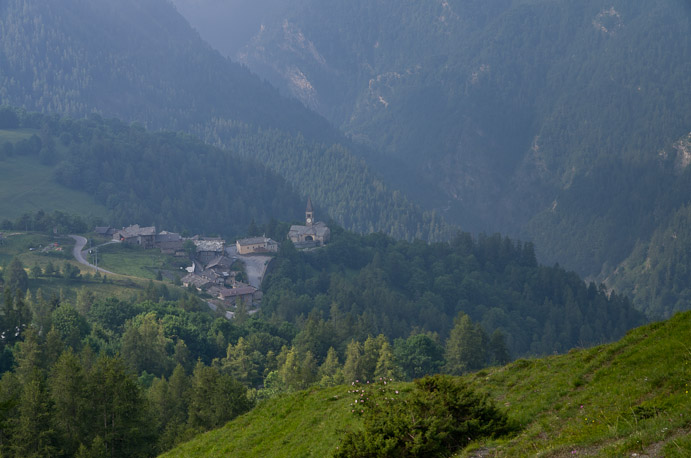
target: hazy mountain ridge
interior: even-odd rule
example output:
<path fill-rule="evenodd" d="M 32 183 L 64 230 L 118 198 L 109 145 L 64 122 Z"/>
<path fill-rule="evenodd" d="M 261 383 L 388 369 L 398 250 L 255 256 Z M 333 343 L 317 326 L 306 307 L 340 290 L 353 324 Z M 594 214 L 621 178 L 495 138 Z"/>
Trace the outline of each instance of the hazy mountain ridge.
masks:
<path fill-rule="evenodd" d="M 291 176 L 291 184 L 304 196 L 311 194 L 322 197 L 318 204 L 354 230 L 380 230 L 399 237 L 439 237 L 434 216 L 396 195 L 378 180 L 376 174 L 361 163 L 349 159 L 351 144 L 322 117 L 308 110 L 297 101 L 280 96 L 279 92 L 241 66 L 223 57 L 202 40 L 166 0 L 125 1 L 121 2 L 68 0 L 59 4 L 45 0 L 12 0 L 3 4 L 3 14 L 0 20 L 0 61 L 8 64 L 0 66 L 0 103 L 47 113 L 59 113 L 80 117 L 92 112 L 145 123 L 149 128 L 183 130 L 210 138 L 220 147 L 236 147 L 236 153 L 262 162 L 276 173 Z M 351 189 L 358 183 L 365 183 L 357 196 L 335 187 L 328 174 L 344 177 Z M 319 157 L 330 148 L 336 161 L 327 163 Z M 298 169 L 305 166 L 296 156 L 310 155 L 309 170 Z M 279 153 L 261 157 L 262 148 L 271 148 Z M 218 125 L 240 127 L 209 132 Z M 280 148 L 289 144 L 302 150 Z M 337 164 L 346 168 L 336 171 Z"/>
<path fill-rule="evenodd" d="M 33 179 L 32 173 L 39 165 L 53 167 L 45 186 L 50 194 L 62 194 L 62 186 L 88 195 L 104 210 L 99 213 L 105 224 L 120 227 L 136 223 L 154 225 L 160 229 L 221 234 L 228 236 L 243 235 L 253 221 L 263 223 L 273 219 L 292 220 L 302 213 L 304 202 L 286 181 L 258 163 L 205 144 L 191 135 L 169 132 L 147 132 L 138 124 L 129 125 L 115 119 L 104 120 L 95 114 L 87 120 L 75 120 L 1 108 L 0 116 L 0 164 L 23 163 L 23 167 L 14 167 L 17 181 Z M 31 204 L 56 205 L 51 210 L 66 210 L 86 216 L 93 206 L 76 207 L 75 203 L 41 197 Z M 4 198 L 12 199 L 21 207 L 21 197 L 12 193 L 28 193 L 21 188 L 17 191 L 8 189 Z M 10 141 L 12 132 L 24 132 L 28 140 Z M 16 123 L 10 127 L 2 123 L 12 117 Z"/>
<path fill-rule="evenodd" d="M 469 230 L 500 231 L 539 241 L 537 249 L 542 259 L 573 267 L 583 274 L 604 276 L 630 254 L 637 240 L 650 238 L 655 228 L 685 202 L 677 189 L 668 200 L 655 189 L 671 181 L 683 186 L 659 152 L 675 155 L 675 145 L 691 131 L 691 9 L 685 1 L 669 0 L 652 5 L 635 2 L 593 0 L 578 2 L 531 0 L 484 3 L 460 1 L 418 2 L 356 2 L 296 0 L 266 24 L 238 56 L 252 69 L 322 113 L 355 140 L 370 146 L 369 164 L 380 168 L 389 158 L 393 169 L 399 161 L 415 173 L 403 190 L 410 196 Z M 433 183 L 423 194 L 413 182 Z M 625 183 L 625 189 L 615 191 L 610 182 Z M 640 178 L 646 188 L 636 190 L 633 182 Z M 627 208 L 640 218 L 621 216 Z M 395 170 L 385 174 L 395 183 Z"/>

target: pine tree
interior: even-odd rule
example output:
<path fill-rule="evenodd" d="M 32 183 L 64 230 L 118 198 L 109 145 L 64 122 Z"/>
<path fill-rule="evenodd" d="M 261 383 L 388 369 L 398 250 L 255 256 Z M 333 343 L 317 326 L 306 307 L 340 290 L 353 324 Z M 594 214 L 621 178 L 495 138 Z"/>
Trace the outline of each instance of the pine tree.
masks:
<path fill-rule="evenodd" d="M 95 301 L 95 297 L 92 291 L 82 286 L 77 292 L 76 309 L 81 315 L 86 316 L 90 310 Z"/>
<path fill-rule="evenodd" d="M 121 359 L 101 356 L 95 362 L 87 377 L 88 398 L 90 402 L 90 421 L 92 434 L 102 438 L 106 448 L 112 456 L 139 456 L 152 453 L 153 426 L 147 417 L 147 409 L 140 389 L 135 378 Z"/>
<path fill-rule="evenodd" d="M 362 368 L 362 356 L 363 350 L 362 345 L 353 339 L 348 345 L 346 351 L 346 360 L 343 369 L 343 373 L 346 383 L 351 383 L 349 382 L 364 380 L 364 374 Z"/>
<path fill-rule="evenodd" d="M 52 456 L 55 452 L 55 433 L 51 426 L 50 400 L 45 388 L 45 384 L 42 374 L 38 371 L 33 371 L 29 377 L 23 384 L 22 394 L 19 401 L 19 416 L 15 433 L 12 438 L 12 448 L 16 456 L 29 457 L 35 457 Z"/>
<path fill-rule="evenodd" d="M 300 371 L 300 362 L 297 349 L 292 346 L 286 353 L 284 362 L 279 366 L 278 375 L 284 387 L 289 390 L 296 390 L 302 388 L 302 383 Z"/>
<path fill-rule="evenodd" d="M 33 317 L 32 321 L 38 329 L 39 333 L 44 334 L 51 328 L 51 319 L 52 307 L 51 303 L 44 298 L 40 287 L 36 292 L 35 297 L 27 301 Z"/>
<path fill-rule="evenodd" d="M 246 385 L 251 385 L 255 383 L 259 380 L 258 365 L 253 359 L 247 341 L 241 336 L 236 345 L 228 344 L 226 357 L 223 363 L 223 369 L 229 373 L 232 377 Z"/>
<path fill-rule="evenodd" d="M 78 358 L 70 349 L 68 351 L 62 353 L 53 367 L 49 381 L 49 387 L 53 404 L 54 416 L 53 424 L 60 438 L 61 448 L 64 454 L 72 455 L 79 449 L 79 445 L 88 434 L 89 425 L 87 416 L 89 401 L 87 395 L 86 376 Z"/>
<path fill-rule="evenodd" d="M 28 289 L 28 276 L 21 261 L 16 257 L 14 257 L 7 268 L 8 272 L 7 279 L 7 286 L 14 292 L 19 291 L 23 293 Z"/>
<path fill-rule="evenodd" d="M 300 370 L 300 376 L 301 380 L 300 384 L 300 388 L 303 389 L 308 387 L 316 381 L 318 369 L 317 361 L 311 351 L 307 351 L 301 363 Z"/>
<path fill-rule="evenodd" d="M 454 326 L 446 343 L 445 357 L 446 361 L 446 372 L 453 375 L 460 375 L 470 370 L 475 370 L 484 366 L 486 362 L 486 343 L 487 339 L 484 333 L 480 327 L 472 323 L 469 316 L 461 312 L 454 321 Z"/>
<path fill-rule="evenodd" d="M 489 342 L 489 350 L 493 364 L 504 365 L 511 361 L 511 357 L 508 349 L 504 335 L 499 329 L 498 329 L 493 332 Z"/>
<path fill-rule="evenodd" d="M 388 341 L 385 340 L 381 345 L 379 351 L 379 357 L 374 374 L 376 379 L 382 378 L 385 379 L 396 379 L 400 377 L 400 370 L 397 365 L 396 365 L 392 348 Z"/>
<path fill-rule="evenodd" d="M 325 387 L 338 385 L 344 383 L 343 370 L 340 364 L 336 350 L 331 346 L 327 352 L 327 356 L 324 362 L 319 368 L 318 377 L 320 386 Z"/>

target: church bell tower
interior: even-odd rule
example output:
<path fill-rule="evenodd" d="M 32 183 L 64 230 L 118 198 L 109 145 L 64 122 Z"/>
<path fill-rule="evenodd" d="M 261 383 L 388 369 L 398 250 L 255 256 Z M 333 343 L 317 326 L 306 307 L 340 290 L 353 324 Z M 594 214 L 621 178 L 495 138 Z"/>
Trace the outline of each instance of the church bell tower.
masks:
<path fill-rule="evenodd" d="M 314 222 L 313 208 L 311 200 L 312 199 L 308 197 L 307 205 L 306 210 L 306 225 L 308 226 L 312 226 Z"/>

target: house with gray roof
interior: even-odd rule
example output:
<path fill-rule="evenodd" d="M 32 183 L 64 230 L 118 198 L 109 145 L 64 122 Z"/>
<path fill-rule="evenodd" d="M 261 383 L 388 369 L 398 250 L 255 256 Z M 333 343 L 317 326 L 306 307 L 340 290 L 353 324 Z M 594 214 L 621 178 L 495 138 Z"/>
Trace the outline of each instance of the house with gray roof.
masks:
<path fill-rule="evenodd" d="M 117 231 L 113 234 L 113 240 L 119 240 L 124 243 L 132 244 L 141 246 L 144 248 L 153 248 L 155 244 L 156 231 L 155 227 L 141 227 L 136 224 Z"/>
<path fill-rule="evenodd" d="M 236 245 L 237 253 L 241 255 L 265 253 L 274 253 L 278 251 L 278 243 L 270 238 L 263 236 L 261 237 L 256 237 L 237 240 Z"/>

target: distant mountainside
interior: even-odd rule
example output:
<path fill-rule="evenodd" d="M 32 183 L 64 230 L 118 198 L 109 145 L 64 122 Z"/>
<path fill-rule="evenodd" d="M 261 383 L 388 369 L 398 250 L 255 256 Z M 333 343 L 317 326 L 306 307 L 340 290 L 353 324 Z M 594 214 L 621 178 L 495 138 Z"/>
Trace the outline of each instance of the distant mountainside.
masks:
<path fill-rule="evenodd" d="M 592 0 L 581 2 L 535 0 L 531 1 L 470 2 L 466 1 L 398 2 L 345 1 L 294 1 L 281 17 L 266 25 L 237 57 L 262 75 L 342 127 L 351 136 L 418 168 L 420 176 L 438 184 L 435 208 L 448 210 L 449 218 L 469 229 L 510 231 L 541 241 L 539 249 L 549 260 L 567 263 L 583 273 L 597 274 L 605 262 L 616 263 L 628 254 L 637 237 L 651 233 L 647 222 L 637 222 L 622 232 L 623 221 L 603 210 L 617 204 L 636 205 L 630 189 L 620 189 L 615 197 L 603 188 L 608 180 L 628 180 L 640 168 L 660 183 L 668 178 L 665 170 L 650 168 L 664 148 L 673 153 L 672 145 L 691 131 L 691 29 L 688 3 L 669 0 L 650 5 L 635 2 Z M 574 184 L 587 181 L 588 196 Z M 608 247 L 611 243 L 626 246 L 618 252 Z M 577 218 L 579 227 L 564 231 Z M 589 241 L 581 232 L 602 241 Z M 407 187 L 411 195 L 416 195 L 415 187 Z M 587 256 L 579 256 L 585 245 Z"/>
<path fill-rule="evenodd" d="M 292 0 L 264 23 L 257 34 L 236 57 L 281 89 L 327 117 L 355 140 L 372 147 L 369 163 L 374 167 L 388 166 L 387 177 L 410 196 L 468 230 L 499 231 L 537 242 L 538 256 L 546 262 L 558 262 L 585 275 L 605 277 L 632 252 L 637 240 L 646 240 L 688 200 L 685 190 L 691 123 L 691 4 L 678 0 L 666 0 L 652 4 L 626 1 L 508 0 L 488 2 L 459 0 L 409 1 L 339 1 Z"/>
<path fill-rule="evenodd" d="M 529 449 L 532 454 L 555 456 L 648 456 L 685 457 L 691 452 L 691 436 L 688 429 L 691 409 L 691 398 L 688 393 L 688 350 L 684 345 L 691 337 L 691 313 L 685 312 L 668 321 L 638 328 L 618 342 L 589 349 L 572 351 L 568 355 L 554 356 L 531 360 L 520 360 L 506 366 L 483 370 L 465 378 L 478 390 L 484 391 L 520 425 L 520 432 L 507 438 L 476 440 L 454 457 L 494 456 L 499 457 L 526 456 Z M 333 456 L 347 431 L 363 431 L 362 417 L 352 414 L 354 395 L 349 385 L 324 389 L 312 389 L 269 400 L 218 429 L 200 435 L 163 455 L 167 457 L 202 457 L 224 455 L 238 458 L 270 455 L 274 457 L 315 457 Z M 413 384 L 399 383 L 391 388 L 398 396 L 410 396 Z M 304 430 L 319 431 L 318 437 L 305 437 Z"/>
<path fill-rule="evenodd" d="M 88 119 L 76 120 L 0 108 L 0 168 L 10 170 L 14 174 L 2 188 L 3 200 L 11 203 L 16 214 L 38 210 L 65 211 L 78 215 L 99 217 L 105 224 L 117 227 L 133 224 L 154 225 L 160 229 L 222 235 L 230 237 L 244 235 L 252 223 L 267 223 L 270 219 L 288 221 L 301 217 L 305 202 L 284 179 L 256 162 L 208 145 L 191 135 L 171 132 L 148 132 L 137 124 L 130 125 L 116 119 L 103 120 L 99 115 L 91 115 Z M 20 216 L 3 212 L 3 219 Z"/>
<path fill-rule="evenodd" d="M 221 147 L 232 147 L 237 154 L 262 161 L 272 171 L 288 177 L 291 183 L 304 197 L 309 194 L 337 220 L 356 230 L 379 230 L 402 238 L 443 238 L 443 224 L 431 213 L 426 214 L 399 194 L 395 194 L 361 161 L 355 159 L 349 142 L 322 117 L 305 108 L 298 101 L 280 96 L 277 90 L 250 73 L 246 68 L 223 57 L 203 41 L 167 0 L 126 0 L 116 3 L 105 0 L 67 0 L 58 4 L 47 0 L 10 0 L 0 4 L 0 103 L 46 113 L 58 113 L 78 117 L 94 112 L 103 116 L 141 122 L 151 129 L 183 130 L 199 135 Z"/>

